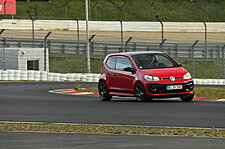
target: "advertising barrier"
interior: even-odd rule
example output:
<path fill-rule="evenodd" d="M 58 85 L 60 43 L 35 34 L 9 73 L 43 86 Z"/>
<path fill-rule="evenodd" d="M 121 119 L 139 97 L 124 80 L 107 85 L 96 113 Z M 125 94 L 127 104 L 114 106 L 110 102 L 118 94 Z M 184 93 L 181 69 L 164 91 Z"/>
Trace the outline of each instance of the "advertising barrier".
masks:
<path fill-rule="evenodd" d="M 16 14 L 16 0 L 1 0 L 0 3 L 0 15 L 10 15 L 8 14 L 12 15 Z"/>

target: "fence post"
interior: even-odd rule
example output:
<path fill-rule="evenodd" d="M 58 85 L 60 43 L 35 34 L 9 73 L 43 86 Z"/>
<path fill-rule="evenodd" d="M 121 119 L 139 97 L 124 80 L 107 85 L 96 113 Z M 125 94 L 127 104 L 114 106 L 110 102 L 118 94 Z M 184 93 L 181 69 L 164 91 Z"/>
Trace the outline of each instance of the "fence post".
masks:
<path fill-rule="evenodd" d="M 76 17 L 75 19 L 77 23 L 77 50 L 78 58 L 80 58 L 80 52 L 79 47 L 80 49 L 80 43 L 79 30 L 79 21 Z"/>
<path fill-rule="evenodd" d="M 225 60 L 224 56 L 225 52 L 224 54 L 225 44 L 222 48 L 222 69 L 223 73 L 222 71 L 223 79 L 225 79 L 225 62 L 224 58 Z"/>
<path fill-rule="evenodd" d="M 94 50 L 94 42 L 92 42 L 92 41 L 96 35 L 92 35 L 89 39 L 89 44 L 90 42 L 89 46 L 90 46 L 91 53 L 93 56 Z"/>
<path fill-rule="evenodd" d="M 122 20 L 118 20 L 120 21 L 121 29 L 121 51 L 122 53 L 124 48 L 123 45 L 123 24 Z"/>
<path fill-rule="evenodd" d="M 3 67 L 5 71 L 5 51 L 6 39 L 4 37 L 3 42 L 3 53 L 2 51 L 3 55 L 3 59 L 2 61 L 3 63 Z M 1 29 L 0 32 L 0 36 L 5 30 L 5 29 Z"/>
<path fill-rule="evenodd" d="M 78 54 L 78 58 L 80 58 L 80 46 L 81 45 L 77 46 L 77 52 L 76 53 Z"/>
<path fill-rule="evenodd" d="M 218 47 L 217 50 L 218 56 L 220 59 L 220 45 L 216 46 Z M 216 56 L 216 51 L 215 54 Z"/>
<path fill-rule="evenodd" d="M 21 48 L 21 41 L 18 42 L 18 47 Z"/>
<path fill-rule="evenodd" d="M 124 49 L 125 49 L 125 52 L 129 52 L 129 49 L 128 44 L 133 37 L 128 37 L 130 38 L 126 41 Z"/>
<path fill-rule="evenodd" d="M 205 47 L 204 54 L 203 54 L 205 59 L 206 57 L 207 59 L 207 27 L 206 22 L 203 22 L 205 29 L 205 46 L 204 44 Z"/>
<path fill-rule="evenodd" d="M 213 49 L 211 49 L 211 58 L 215 57 L 214 56 Z"/>
<path fill-rule="evenodd" d="M 90 42 L 90 45 L 91 55 L 94 55 L 94 42 L 92 42 L 94 41 Z"/>
<path fill-rule="evenodd" d="M 161 40 L 162 45 L 160 49 L 161 49 L 162 53 L 163 51 L 163 43 L 165 42 L 164 39 L 164 25 L 162 21 L 157 14 L 156 19 L 160 22 L 161 26 L 161 37 L 162 35 Z"/>
<path fill-rule="evenodd" d="M 175 57 L 178 57 L 178 46 L 179 45 L 175 44 L 175 53 L 176 53 Z"/>
<path fill-rule="evenodd" d="M 65 54 L 65 43 L 63 43 L 62 48 L 62 53 Z"/>
<path fill-rule="evenodd" d="M 136 43 L 133 43 L 133 51 L 136 51 Z"/>
<path fill-rule="evenodd" d="M 200 41 L 198 40 L 196 40 L 192 46 L 191 50 L 192 64 L 192 76 L 195 77 L 195 62 L 194 53 L 194 49 L 195 45 Z"/>
<path fill-rule="evenodd" d="M 5 52 L 6 44 L 6 38 L 4 38 L 3 49 L 3 70 L 6 70 L 6 56 L 5 58 L 6 54 Z"/>
<path fill-rule="evenodd" d="M 49 53 L 48 57 L 50 57 L 51 45 L 51 40 L 48 40 L 48 55 Z"/>
<path fill-rule="evenodd" d="M 168 51 L 169 55 L 172 56 L 171 48 L 169 48 Z"/>
<path fill-rule="evenodd" d="M 47 68 L 47 52 L 46 45 L 47 41 L 46 43 L 48 37 L 49 37 L 52 32 L 48 32 L 44 38 L 44 71 L 48 71 Z"/>
<path fill-rule="evenodd" d="M 105 49 L 105 56 L 108 55 L 108 46 L 106 44 Z"/>
<path fill-rule="evenodd" d="M 159 46 L 161 52 L 164 52 L 163 46 L 165 42 L 167 39 L 163 39 Z"/>

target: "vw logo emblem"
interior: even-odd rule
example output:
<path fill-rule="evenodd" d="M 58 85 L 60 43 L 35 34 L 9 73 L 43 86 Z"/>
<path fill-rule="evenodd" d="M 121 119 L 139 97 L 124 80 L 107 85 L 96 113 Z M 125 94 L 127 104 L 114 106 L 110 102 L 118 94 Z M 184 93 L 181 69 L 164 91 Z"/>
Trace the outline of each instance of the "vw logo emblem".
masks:
<path fill-rule="evenodd" d="M 169 78 L 171 81 L 175 81 L 175 77 L 174 76 L 170 76 Z"/>

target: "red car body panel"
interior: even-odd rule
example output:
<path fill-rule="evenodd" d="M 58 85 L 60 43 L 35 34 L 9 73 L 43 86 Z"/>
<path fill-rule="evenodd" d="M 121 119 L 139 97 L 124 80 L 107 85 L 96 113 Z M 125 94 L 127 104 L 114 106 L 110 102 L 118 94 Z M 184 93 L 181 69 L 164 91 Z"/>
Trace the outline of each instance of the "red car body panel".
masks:
<path fill-rule="evenodd" d="M 107 56 L 104 60 L 102 67 L 102 72 L 100 77 L 99 82 L 103 81 L 105 82 L 107 86 L 109 91 L 109 95 L 114 96 L 135 96 L 134 93 L 134 85 L 141 82 L 145 89 L 145 93 L 147 96 L 156 97 L 178 96 L 188 94 L 194 94 L 194 90 L 188 91 L 190 90 L 179 92 L 167 92 L 153 93 L 150 91 L 151 85 L 160 85 L 164 86 L 182 84 L 192 83 L 193 85 L 193 80 L 192 78 L 188 79 L 184 79 L 183 77 L 188 71 L 181 67 L 168 68 L 152 69 L 139 69 L 138 66 L 130 53 L 114 53 L 116 54 L 111 54 Z M 136 72 L 124 71 L 111 69 L 106 65 L 107 59 L 112 56 L 124 56 L 128 57 L 133 64 L 136 70 Z M 144 78 L 144 75 L 158 76 L 157 77 L 161 79 L 158 81 L 148 81 Z M 176 78 L 175 81 L 168 80 L 170 76 L 174 76 Z M 178 63 L 173 59 L 167 55 L 170 58 L 178 65 Z"/>

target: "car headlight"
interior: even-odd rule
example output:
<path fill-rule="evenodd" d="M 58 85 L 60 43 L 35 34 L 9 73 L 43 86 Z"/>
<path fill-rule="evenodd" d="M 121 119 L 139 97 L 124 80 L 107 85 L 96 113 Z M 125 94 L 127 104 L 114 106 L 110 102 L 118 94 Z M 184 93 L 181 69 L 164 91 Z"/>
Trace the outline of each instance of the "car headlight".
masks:
<path fill-rule="evenodd" d="M 148 81 L 158 81 L 161 80 L 157 77 L 156 76 L 144 75 L 144 78 Z"/>
<path fill-rule="evenodd" d="M 189 72 L 187 73 L 182 77 L 185 79 L 191 79 L 192 78 Z"/>

